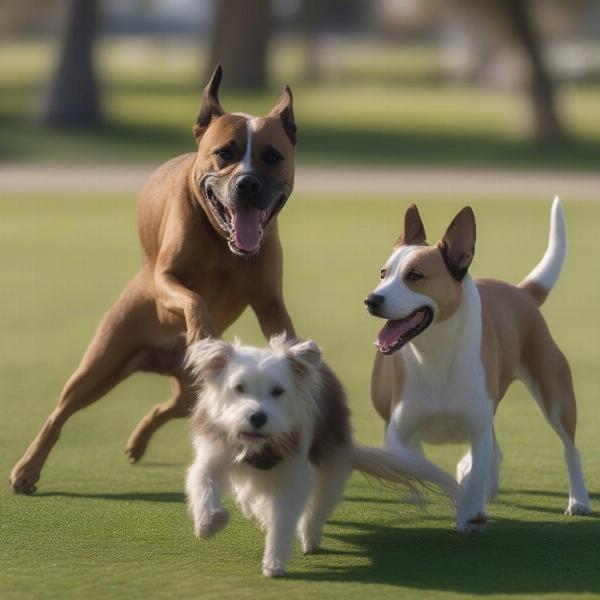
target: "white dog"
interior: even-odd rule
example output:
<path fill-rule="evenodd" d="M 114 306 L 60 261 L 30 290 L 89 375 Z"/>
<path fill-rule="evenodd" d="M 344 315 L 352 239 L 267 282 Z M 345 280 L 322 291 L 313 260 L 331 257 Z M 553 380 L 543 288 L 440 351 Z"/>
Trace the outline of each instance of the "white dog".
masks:
<path fill-rule="evenodd" d="M 576 407 L 569 365 L 551 335 L 539 308 L 558 279 L 566 254 L 566 226 L 558 198 L 553 205 L 548 249 L 539 265 L 517 286 L 490 279 L 473 280 L 468 272 L 475 250 L 476 227 L 473 212 L 468 207 L 459 212 L 438 244 L 427 246 L 424 227 L 417 209 L 414 205 L 407 210 L 403 232 L 381 272 L 381 282 L 365 301 L 370 313 L 387 320 L 378 337 L 378 350 L 372 375 L 372 397 L 374 405 L 387 424 L 386 442 L 389 447 L 420 449 L 422 444 L 470 443 L 470 449 L 458 465 L 457 474 L 462 492 L 457 512 L 458 532 L 477 532 L 486 524 L 485 504 L 498 493 L 501 454 L 493 430 L 493 417 L 511 381 L 519 378 L 527 386 L 549 422 L 562 440 L 569 478 L 569 498 L 566 515 L 590 514 L 589 501 L 578 450 L 575 445 Z"/>
<path fill-rule="evenodd" d="M 187 473 L 186 490 L 197 536 L 207 538 L 224 528 L 228 521 L 228 512 L 222 503 L 223 492 L 231 490 L 244 515 L 257 520 L 266 531 L 266 546 L 262 564 L 262 574 L 272 577 L 283 576 L 296 528 L 304 553 L 315 553 L 321 542 L 324 524 L 340 498 L 352 469 L 383 479 L 411 486 L 426 481 L 432 482 L 454 499 L 457 488 L 455 480 L 410 449 L 399 455 L 382 449 L 355 446 L 352 441 L 346 398 L 342 386 L 330 369 L 321 360 L 321 351 L 314 342 L 289 343 L 281 336 L 271 339 L 269 348 L 261 349 L 210 339 L 195 343 L 189 348 L 187 364 L 201 385 L 198 401 L 193 414 L 192 423 L 196 460 Z"/>

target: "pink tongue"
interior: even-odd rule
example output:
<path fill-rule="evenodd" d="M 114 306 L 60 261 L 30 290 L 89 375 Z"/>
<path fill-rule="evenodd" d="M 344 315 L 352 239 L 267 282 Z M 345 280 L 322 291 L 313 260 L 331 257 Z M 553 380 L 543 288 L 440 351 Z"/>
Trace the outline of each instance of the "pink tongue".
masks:
<path fill-rule="evenodd" d="M 420 311 L 405 319 L 393 320 L 387 321 L 385 325 L 380 332 L 378 336 L 378 343 L 381 349 L 389 349 L 398 341 L 400 337 L 404 335 L 417 326 L 421 321 L 423 317 L 422 312 Z"/>
<path fill-rule="evenodd" d="M 257 248 L 261 240 L 262 230 L 260 220 L 263 212 L 253 207 L 240 207 L 235 210 L 232 224 L 234 241 L 237 248 L 245 252 L 252 252 Z"/>

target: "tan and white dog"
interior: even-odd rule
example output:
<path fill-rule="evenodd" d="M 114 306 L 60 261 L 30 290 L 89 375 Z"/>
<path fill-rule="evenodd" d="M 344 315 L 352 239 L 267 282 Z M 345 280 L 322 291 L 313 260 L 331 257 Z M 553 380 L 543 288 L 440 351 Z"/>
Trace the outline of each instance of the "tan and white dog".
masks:
<path fill-rule="evenodd" d="M 378 350 L 372 376 L 372 402 L 387 424 L 386 443 L 390 446 L 420 450 L 422 442 L 435 444 L 470 443 L 470 449 L 457 465 L 457 475 L 463 495 L 457 511 L 457 528 L 459 532 L 479 531 L 486 523 L 485 506 L 498 492 L 501 453 L 494 435 L 493 418 L 499 403 L 514 378 L 523 381 L 564 444 L 564 454 L 569 476 L 569 498 L 566 515 L 583 515 L 591 513 L 578 450 L 575 445 L 576 407 L 569 365 L 553 339 L 539 308 L 558 279 L 566 254 L 566 228 L 560 202 L 557 197 L 552 205 L 549 244 L 543 259 L 518 286 L 491 279 L 472 280 L 468 270 L 474 255 L 476 232 L 474 215 L 470 207 L 460 210 L 440 242 L 427 246 L 425 231 L 416 206 L 410 206 L 405 215 L 404 229 L 381 273 L 381 282 L 365 301 L 370 314 L 388 320 L 378 336 Z"/>

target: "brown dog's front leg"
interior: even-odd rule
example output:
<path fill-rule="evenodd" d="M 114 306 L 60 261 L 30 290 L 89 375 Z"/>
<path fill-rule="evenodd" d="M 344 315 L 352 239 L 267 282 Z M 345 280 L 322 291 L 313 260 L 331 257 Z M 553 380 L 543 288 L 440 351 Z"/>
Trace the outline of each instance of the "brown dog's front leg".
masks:
<path fill-rule="evenodd" d="M 179 279 L 171 272 L 159 272 L 155 278 L 156 290 L 159 302 L 170 312 L 184 318 L 187 330 L 187 345 L 204 337 L 218 337 L 214 324 L 202 297 L 183 285 Z"/>
<path fill-rule="evenodd" d="M 284 304 L 283 299 L 276 299 L 264 306 L 255 308 L 255 312 L 262 331 L 267 340 L 272 336 L 277 334 L 284 333 L 290 338 L 296 338 L 296 334 L 290 317 Z"/>

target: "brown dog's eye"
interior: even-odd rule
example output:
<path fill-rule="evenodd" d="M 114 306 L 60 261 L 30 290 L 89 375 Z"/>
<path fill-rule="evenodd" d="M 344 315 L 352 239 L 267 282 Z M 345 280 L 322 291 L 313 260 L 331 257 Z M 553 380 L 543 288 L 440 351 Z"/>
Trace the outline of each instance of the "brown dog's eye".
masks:
<path fill-rule="evenodd" d="M 412 270 L 405 275 L 405 280 L 410 281 L 417 281 L 425 277 L 424 276 L 423 274 L 415 270 Z"/>
<path fill-rule="evenodd" d="M 273 397 L 277 397 L 281 396 L 284 392 L 284 390 L 283 388 L 279 386 L 275 386 L 272 390 L 272 392 L 271 392 Z"/>
<path fill-rule="evenodd" d="M 232 152 L 228 149 L 224 148 L 221 149 L 216 151 L 215 154 L 217 157 L 223 161 L 228 161 L 232 160 L 233 156 Z"/>
<path fill-rule="evenodd" d="M 243 385 L 241 384 L 237 384 L 234 389 L 238 394 L 243 394 L 245 391 L 245 389 Z"/>
<path fill-rule="evenodd" d="M 283 160 L 283 156 L 278 152 L 271 148 L 264 153 L 263 158 L 264 162 L 270 166 L 273 166 Z"/>
<path fill-rule="evenodd" d="M 382 279 L 382 280 L 386 277 L 387 271 L 386 269 L 381 269 L 380 274 L 380 279 Z"/>

